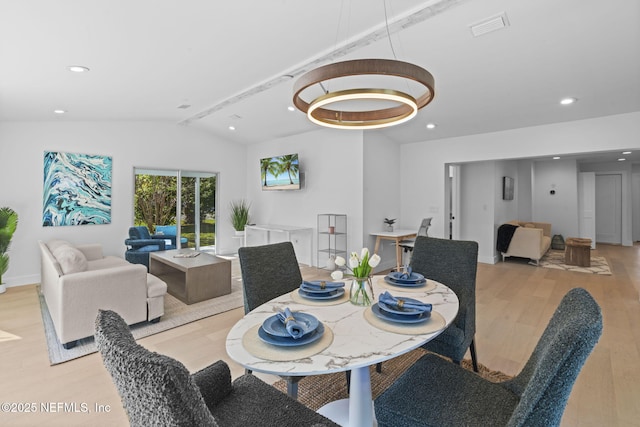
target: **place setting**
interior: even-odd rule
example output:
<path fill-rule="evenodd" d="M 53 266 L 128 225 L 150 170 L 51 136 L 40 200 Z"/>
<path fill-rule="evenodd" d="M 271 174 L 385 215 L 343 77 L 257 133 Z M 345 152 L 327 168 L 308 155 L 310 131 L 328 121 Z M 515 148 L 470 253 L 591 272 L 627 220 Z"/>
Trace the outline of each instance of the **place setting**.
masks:
<path fill-rule="evenodd" d="M 440 330 L 444 327 L 446 323 L 443 316 L 439 313 L 433 310 L 432 304 L 423 302 L 413 298 L 395 296 L 386 291 L 379 295 L 378 302 L 375 303 L 364 312 L 364 316 L 367 321 L 374 326 L 385 331 L 410 335 L 432 333 Z"/>
<path fill-rule="evenodd" d="M 345 291 L 345 282 L 315 281 L 303 281 L 299 288 L 291 292 L 290 296 L 294 302 L 307 305 L 336 305 L 348 301 L 349 295 Z"/>
<path fill-rule="evenodd" d="M 273 361 L 289 361 L 311 356 L 320 352 L 328 347 L 333 339 L 333 332 L 313 315 L 298 311 L 292 311 L 287 307 L 266 319 L 261 323 L 249 329 L 243 336 L 243 345 L 248 352 L 257 357 Z"/>
<path fill-rule="evenodd" d="M 412 271 L 411 267 L 407 266 L 403 266 L 402 271 L 392 271 L 380 279 L 378 283 L 383 285 L 384 287 L 402 292 L 412 292 L 416 290 L 423 292 L 427 292 L 435 289 L 436 285 L 435 282 L 428 280 L 422 274 Z"/>

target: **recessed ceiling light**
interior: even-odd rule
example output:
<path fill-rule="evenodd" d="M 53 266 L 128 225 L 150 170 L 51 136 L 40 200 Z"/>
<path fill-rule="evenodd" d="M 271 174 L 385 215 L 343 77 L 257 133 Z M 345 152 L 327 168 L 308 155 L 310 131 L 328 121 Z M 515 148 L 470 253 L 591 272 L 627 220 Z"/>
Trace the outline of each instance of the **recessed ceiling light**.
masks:
<path fill-rule="evenodd" d="M 231 125 L 228 127 L 229 130 L 234 131 L 236 130 L 235 126 Z"/>
<path fill-rule="evenodd" d="M 289 106 L 287 107 L 288 111 L 289 111 L 293 112 L 295 109 L 293 106 Z"/>
<path fill-rule="evenodd" d="M 623 158 L 619 158 L 618 161 L 624 161 L 627 159 Z"/>
<path fill-rule="evenodd" d="M 554 155 L 553 160 L 557 160 L 561 158 L 559 156 L 555 156 Z"/>
<path fill-rule="evenodd" d="M 71 65 L 73 66 L 68 66 L 68 70 L 72 72 L 78 73 L 82 73 L 90 71 L 90 70 L 88 67 L 76 65 Z"/>
<path fill-rule="evenodd" d="M 627 155 L 633 153 L 630 151 L 626 151 L 622 152 L 623 155 Z"/>
<path fill-rule="evenodd" d="M 562 105 L 570 105 L 576 102 L 578 100 L 575 98 L 565 98 L 560 101 L 561 106 Z"/>
<path fill-rule="evenodd" d="M 434 129 L 436 126 L 436 124 L 432 123 L 428 123 L 426 126 L 427 129 Z"/>
<path fill-rule="evenodd" d="M 57 114 L 65 114 L 66 112 L 66 110 L 61 109 L 58 109 L 54 110 L 54 113 Z"/>

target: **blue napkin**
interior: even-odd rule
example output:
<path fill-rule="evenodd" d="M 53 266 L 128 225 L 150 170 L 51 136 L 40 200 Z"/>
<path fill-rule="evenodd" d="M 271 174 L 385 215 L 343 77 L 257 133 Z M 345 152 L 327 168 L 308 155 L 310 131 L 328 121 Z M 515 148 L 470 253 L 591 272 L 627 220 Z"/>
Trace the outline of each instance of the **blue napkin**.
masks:
<path fill-rule="evenodd" d="M 284 323 L 287 331 L 292 338 L 297 339 L 303 336 L 305 332 L 303 325 L 299 324 L 295 319 L 292 314 L 289 308 L 285 308 L 283 312 L 278 312 L 277 315 L 280 320 Z"/>
<path fill-rule="evenodd" d="M 405 272 L 397 277 L 400 279 L 408 279 L 411 277 L 412 269 L 410 266 L 407 266 Z"/>
<path fill-rule="evenodd" d="M 302 285 L 310 289 L 315 290 L 325 290 L 329 291 L 344 287 L 344 282 L 337 282 L 315 281 L 303 281 Z"/>
<path fill-rule="evenodd" d="M 403 299 L 392 296 L 387 290 L 385 293 L 380 295 L 379 301 L 393 308 L 414 310 L 418 311 L 422 313 L 430 313 L 432 309 L 432 304 L 426 303 L 420 303 L 410 302 Z"/>

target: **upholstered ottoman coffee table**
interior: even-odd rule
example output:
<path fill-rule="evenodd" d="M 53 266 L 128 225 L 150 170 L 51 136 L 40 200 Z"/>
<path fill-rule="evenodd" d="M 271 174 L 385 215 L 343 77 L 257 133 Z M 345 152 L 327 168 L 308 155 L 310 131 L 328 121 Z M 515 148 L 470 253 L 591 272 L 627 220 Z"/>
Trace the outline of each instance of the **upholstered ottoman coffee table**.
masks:
<path fill-rule="evenodd" d="M 590 267 L 590 261 L 591 239 L 587 238 L 580 238 L 568 237 L 565 242 L 565 264 L 570 265 L 574 265 L 584 267 Z"/>
<path fill-rule="evenodd" d="M 176 249 L 178 250 L 160 251 L 150 253 L 149 266 L 150 273 L 156 276 L 167 283 L 168 293 L 187 304 L 191 304 L 231 293 L 231 261 L 202 252 L 197 252 L 187 249 Z M 197 253 L 197 256 L 189 256 Z"/>

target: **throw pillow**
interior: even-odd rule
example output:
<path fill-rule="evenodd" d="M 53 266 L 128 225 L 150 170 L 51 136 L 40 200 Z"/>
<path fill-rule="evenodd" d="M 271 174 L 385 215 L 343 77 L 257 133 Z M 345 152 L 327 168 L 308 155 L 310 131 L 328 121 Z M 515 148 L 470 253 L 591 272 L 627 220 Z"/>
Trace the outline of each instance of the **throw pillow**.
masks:
<path fill-rule="evenodd" d="M 48 242 L 47 245 L 52 254 L 60 247 L 63 246 L 71 246 L 71 245 L 68 241 L 57 239 L 55 239 Z"/>
<path fill-rule="evenodd" d="M 62 269 L 63 274 L 68 274 L 86 271 L 88 267 L 88 262 L 84 254 L 78 249 L 68 245 L 57 247 L 53 254 Z"/>
<path fill-rule="evenodd" d="M 523 226 L 526 228 L 536 228 L 535 224 L 531 223 L 527 223 Z"/>

